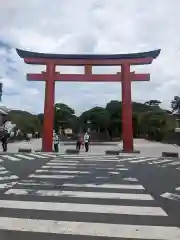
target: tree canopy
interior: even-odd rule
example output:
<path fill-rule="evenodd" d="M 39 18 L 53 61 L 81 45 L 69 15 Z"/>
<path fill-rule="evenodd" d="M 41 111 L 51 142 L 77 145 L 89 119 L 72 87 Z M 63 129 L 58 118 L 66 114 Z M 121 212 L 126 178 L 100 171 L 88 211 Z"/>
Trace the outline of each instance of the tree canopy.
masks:
<path fill-rule="evenodd" d="M 171 103 L 171 107 L 174 113 L 175 111 L 179 113 L 180 113 L 180 97 L 178 96 L 174 96 L 174 98 Z"/>
<path fill-rule="evenodd" d="M 122 102 L 118 101 L 112 100 L 103 108 L 97 106 L 84 112 L 78 117 L 75 115 L 75 111 L 69 106 L 63 103 L 56 103 L 54 106 L 54 128 L 58 130 L 61 126 L 61 129 L 70 128 L 72 129 L 74 133 L 83 132 L 87 131 L 87 128 L 90 127 L 91 131 L 98 133 L 105 133 L 111 138 L 119 137 L 122 133 Z M 174 119 L 171 115 L 171 112 L 163 109 L 160 106 L 161 102 L 157 100 L 151 100 L 144 103 L 132 102 L 133 114 L 133 123 L 134 135 L 135 137 L 147 135 L 154 139 L 163 138 L 163 136 L 167 131 L 171 131 L 175 127 L 175 123 Z M 8 117 L 11 121 L 17 125 L 17 127 L 23 131 L 29 132 L 33 132 L 37 131 L 41 132 L 43 121 L 43 114 L 34 115 L 30 113 L 23 111 L 17 110 L 13 110 L 9 113 Z M 180 110 L 180 97 L 175 96 L 172 102 L 172 110 Z"/>

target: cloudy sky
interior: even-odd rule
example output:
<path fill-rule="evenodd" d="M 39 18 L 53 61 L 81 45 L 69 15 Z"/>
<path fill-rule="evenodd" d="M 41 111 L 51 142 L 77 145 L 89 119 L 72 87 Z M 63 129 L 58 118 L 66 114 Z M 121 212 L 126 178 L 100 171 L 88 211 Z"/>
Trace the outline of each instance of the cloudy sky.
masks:
<path fill-rule="evenodd" d="M 180 0 L 174 0 L 108 0 L 33 0 L 29 1 L 25 0 L 0 0 L 0 78 L 4 85 L 4 91 L 3 100 L 1 104 L 11 108 L 27 110 L 31 112 L 42 112 L 44 101 L 44 83 L 36 82 L 26 82 L 26 72 L 39 72 L 43 70 L 43 67 L 26 65 L 17 55 L 15 51 L 16 47 L 28 50 L 40 52 L 63 53 L 88 53 L 92 54 L 96 53 L 111 54 L 147 51 L 162 48 L 160 56 L 150 66 L 136 67 L 131 69 L 140 72 L 151 72 L 151 82 L 137 83 L 132 83 L 132 100 L 142 102 L 152 99 L 157 99 L 163 102 L 163 107 L 168 108 L 174 95 L 180 95 L 180 28 L 178 23 L 180 22 Z M 55 102 L 63 102 L 74 108 L 78 114 L 87 109 L 96 105 L 104 106 L 109 100 L 121 100 L 121 85 L 114 83 L 74 83 L 56 82 Z M 94 67 L 92 72 L 103 73 L 115 73 L 120 70 L 118 67 L 111 68 L 107 67 Z M 84 71 L 81 67 L 59 67 L 58 70 L 65 73 L 76 73 Z"/>

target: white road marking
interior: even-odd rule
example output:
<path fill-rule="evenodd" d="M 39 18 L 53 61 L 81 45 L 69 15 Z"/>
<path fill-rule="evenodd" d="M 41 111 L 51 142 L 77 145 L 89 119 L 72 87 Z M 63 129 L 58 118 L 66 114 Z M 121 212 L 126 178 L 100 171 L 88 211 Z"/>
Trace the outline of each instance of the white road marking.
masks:
<path fill-rule="evenodd" d="M 116 170 L 124 171 L 128 171 L 128 168 L 116 168 Z"/>
<path fill-rule="evenodd" d="M 75 166 L 78 164 L 76 162 L 72 163 L 62 163 L 64 162 L 60 163 L 62 162 L 56 163 L 49 162 L 45 165 L 50 166 Z"/>
<path fill-rule="evenodd" d="M 41 173 L 45 172 L 43 173 L 49 173 L 47 172 L 52 173 L 63 173 L 78 174 L 88 174 L 91 172 L 87 171 L 67 171 L 63 170 L 65 171 L 59 170 L 45 170 L 39 169 L 35 171 L 38 173 L 43 172 Z"/>
<path fill-rule="evenodd" d="M 45 179 L 47 179 L 45 178 L 50 179 L 68 179 L 76 177 L 76 175 L 40 175 L 32 174 L 27 177 L 32 178 L 40 179 L 38 178 L 42 179 L 40 178 Z"/>
<path fill-rule="evenodd" d="M 0 229 L 3 230 L 19 231 L 26 232 L 52 233 L 57 234 L 63 234 L 80 235 L 89 236 L 118 238 L 147 239 L 170 240 L 168 239 L 175 240 L 180 240 L 180 230 L 178 227 L 156 226 L 150 226 L 119 224 L 96 223 L 84 222 L 75 222 L 61 221 L 47 220 L 31 219 L 0 217 Z"/>
<path fill-rule="evenodd" d="M 57 163 L 57 164 L 61 163 L 65 164 L 66 163 L 78 163 L 81 161 L 73 160 L 66 160 L 68 161 L 64 160 L 59 160 L 55 159 L 50 161 L 52 163 Z"/>
<path fill-rule="evenodd" d="M 123 161 L 128 161 L 135 160 L 146 159 L 148 157 L 137 157 L 133 156 L 135 157 L 124 158 L 119 160 L 120 162 Z"/>
<path fill-rule="evenodd" d="M 71 158 L 69 159 L 74 158 L 79 158 L 80 159 L 85 157 L 83 156 L 74 155 L 70 155 L 68 156 L 63 156 L 63 158 Z M 93 158 L 91 157 L 87 157 L 86 155 L 86 158 Z"/>
<path fill-rule="evenodd" d="M 150 161 L 157 160 L 157 158 L 147 158 L 144 160 L 140 160 L 130 161 L 130 163 L 138 163 Z"/>
<path fill-rule="evenodd" d="M 3 189 L 10 188 L 18 182 L 11 182 L 9 183 L 4 183 L 0 184 L 0 189 Z"/>
<path fill-rule="evenodd" d="M 4 171 L 0 171 L 0 175 L 1 175 L 9 173 L 9 171 L 5 170 Z"/>
<path fill-rule="evenodd" d="M 105 176 L 97 176 L 94 178 L 99 179 L 107 179 L 109 177 Z"/>
<path fill-rule="evenodd" d="M 176 201 L 180 201 L 180 195 L 167 192 L 159 196 L 166 198 Z"/>
<path fill-rule="evenodd" d="M 138 179 L 129 177 L 130 178 L 125 178 L 122 180 L 127 181 L 134 182 L 138 182 Z"/>
<path fill-rule="evenodd" d="M 4 177 L 0 176 L 0 180 L 5 180 L 18 179 L 19 177 L 15 175 L 12 175 L 8 176 L 2 176 Z"/>
<path fill-rule="evenodd" d="M 84 155 L 72 155 L 74 154 L 65 156 L 63 155 L 59 157 L 67 158 L 71 158 L 69 159 L 74 158 L 83 159 L 87 160 L 85 159 L 95 159 L 93 160 L 102 159 L 107 159 L 105 158 L 110 159 L 117 159 L 118 161 L 118 157 L 114 157 L 113 155 L 113 157 L 104 155 L 90 155 L 92 156 L 88 155 L 90 156 Z"/>
<path fill-rule="evenodd" d="M 21 154 L 16 154 L 15 156 L 29 160 L 34 160 L 36 158 L 28 156 Z"/>
<path fill-rule="evenodd" d="M 138 215 L 160 216 L 168 216 L 161 207 L 155 207 L 133 206 L 127 206 L 107 205 L 85 204 L 68 203 L 48 202 L 40 202 L 22 201 L 4 200 L 0 200 L 0 208 L 21 209 L 39 210 L 50 211 L 58 211 L 77 212 L 98 213 L 117 214 Z"/>
<path fill-rule="evenodd" d="M 2 167 L 0 167 L 0 170 L 6 170 L 6 168 Z"/>
<path fill-rule="evenodd" d="M 38 154 L 30 153 L 27 155 L 38 158 L 47 159 L 49 157 L 40 155 Z"/>
<path fill-rule="evenodd" d="M 49 166 L 45 165 L 40 168 L 51 169 L 67 169 L 71 168 L 75 169 L 78 167 L 74 166 L 70 166 L 72 167 L 66 166 L 53 166 L 47 165 Z"/>
<path fill-rule="evenodd" d="M 109 199 L 118 199 L 137 200 L 154 200 L 152 196 L 149 194 L 144 194 L 138 193 L 140 194 L 124 193 L 114 193 L 96 192 L 88 192 L 72 191 L 68 191 L 50 190 L 36 190 L 38 191 L 33 191 L 34 196 L 35 195 L 42 196 L 51 196 L 58 197 L 62 196 L 69 197 L 77 198 L 75 197 L 82 198 L 90 198 Z M 25 195 L 29 195 L 29 192 L 32 190 L 30 189 L 10 189 L 4 194 Z"/>
<path fill-rule="evenodd" d="M 119 172 L 109 172 L 110 174 L 115 175 L 119 175 L 121 173 Z"/>
<path fill-rule="evenodd" d="M 174 161 L 173 160 L 165 159 L 163 160 L 155 161 L 152 163 L 158 164 L 170 162 Z"/>
<path fill-rule="evenodd" d="M 16 157 L 7 155 L 3 155 L 3 158 L 5 158 L 12 161 L 19 161 L 22 160 Z"/>
<path fill-rule="evenodd" d="M 43 156 L 45 156 L 54 158 L 58 157 L 56 155 L 48 153 L 39 153 Z"/>
<path fill-rule="evenodd" d="M 81 187 L 85 188 L 83 187 L 88 188 L 105 188 L 120 189 L 131 189 L 142 190 L 140 189 L 144 190 L 144 187 L 142 185 L 128 184 L 76 184 L 64 183 L 63 186 L 72 187 Z"/>
<path fill-rule="evenodd" d="M 89 164 L 91 163 L 60 163 L 62 162 L 56 163 L 48 162 L 47 165 L 56 166 L 65 166 L 63 165 L 68 166 L 76 166 L 78 164 L 78 166 L 98 166 L 96 165 L 98 164 L 94 163 Z"/>
<path fill-rule="evenodd" d="M 176 162 L 170 163 L 167 163 L 167 165 L 179 165 L 180 163 L 180 161 Z"/>

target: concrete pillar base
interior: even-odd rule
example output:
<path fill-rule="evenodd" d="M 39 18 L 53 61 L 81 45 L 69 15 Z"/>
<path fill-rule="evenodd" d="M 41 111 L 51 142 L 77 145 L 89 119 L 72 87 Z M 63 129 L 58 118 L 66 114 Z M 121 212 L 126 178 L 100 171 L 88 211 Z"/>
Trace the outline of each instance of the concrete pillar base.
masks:
<path fill-rule="evenodd" d="M 166 157 L 175 158 L 179 158 L 179 156 L 178 152 L 162 152 L 162 157 Z"/>
<path fill-rule="evenodd" d="M 27 149 L 29 148 L 19 148 L 18 152 L 27 153 L 33 152 L 32 151 L 32 149 L 31 148 Z"/>
<path fill-rule="evenodd" d="M 128 151 L 128 152 L 124 150 L 120 150 L 119 153 L 126 153 L 133 154 L 131 153 L 138 154 L 136 153 L 140 154 L 140 150 L 136 150 Z"/>
<path fill-rule="evenodd" d="M 79 154 L 79 150 L 75 149 L 66 149 L 66 154 Z"/>

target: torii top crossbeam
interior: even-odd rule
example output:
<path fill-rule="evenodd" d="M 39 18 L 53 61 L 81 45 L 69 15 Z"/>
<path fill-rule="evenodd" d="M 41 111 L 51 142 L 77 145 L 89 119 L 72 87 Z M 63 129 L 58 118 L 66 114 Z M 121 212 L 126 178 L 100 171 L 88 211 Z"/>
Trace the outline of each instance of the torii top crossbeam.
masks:
<path fill-rule="evenodd" d="M 75 65 L 82 66 L 86 65 L 107 66 L 120 65 L 126 63 L 130 63 L 130 65 L 137 65 L 148 64 L 152 63 L 153 59 L 157 58 L 160 52 L 160 50 L 139 53 L 127 54 L 59 54 L 39 53 L 33 52 L 21 50 L 22 49 L 17 49 L 17 52 L 20 57 L 24 59 L 26 63 L 31 64 L 36 64 L 43 65 L 49 60 L 53 61 L 55 65 L 66 65 L 77 66 Z"/>
<path fill-rule="evenodd" d="M 131 81 L 148 81 L 150 78 L 150 74 L 138 74 L 130 71 L 130 65 L 138 65 L 151 64 L 154 59 L 160 54 L 160 50 L 139 53 L 127 54 L 111 54 L 106 55 L 98 54 L 91 55 L 93 54 L 59 54 L 39 53 L 21 50 L 17 48 L 17 52 L 20 57 L 24 59 L 25 63 L 29 64 L 46 65 L 46 71 L 39 74 L 27 74 L 27 79 L 37 81 L 46 81 L 45 99 L 44 118 L 43 129 L 44 127 L 43 142 L 43 150 L 47 152 L 52 150 L 52 138 L 53 126 L 54 112 L 53 108 L 54 102 L 54 93 L 55 81 L 74 81 L 105 82 L 122 82 L 122 111 L 123 149 L 127 152 L 133 152 L 133 139 L 132 116 L 131 91 Z M 63 74 L 56 72 L 56 65 L 85 66 L 85 74 Z M 92 74 L 92 66 L 121 66 L 121 73 L 111 74 Z"/>

